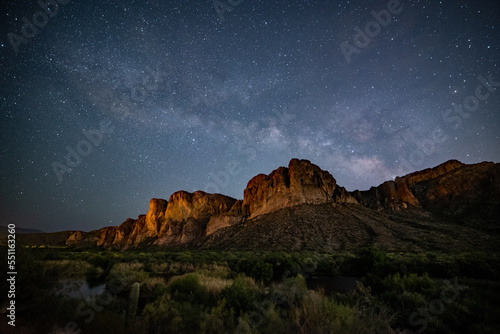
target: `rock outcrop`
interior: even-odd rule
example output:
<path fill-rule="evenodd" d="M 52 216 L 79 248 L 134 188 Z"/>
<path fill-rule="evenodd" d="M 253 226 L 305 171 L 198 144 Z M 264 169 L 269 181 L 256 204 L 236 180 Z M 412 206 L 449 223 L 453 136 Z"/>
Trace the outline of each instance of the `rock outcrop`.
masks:
<path fill-rule="evenodd" d="M 330 212 L 317 219 L 319 225 L 324 218 L 324 230 L 332 231 L 333 226 L 345 226 L 335 219 L 342 217 L 344 223 L 352 219 L 361 227 L 368 216 L 372 222 L 377 219 L 370 212 L 387 212 L 387 224 L 392 224 L 392 215 L 404 216 L 406 221 L 412 217 L 443 217 L 451 221 L 479 221 L 487 223 L 488 228 L 498 229 L 498 217 L 500 213 L 500 164 L 486 163 L 467 165 L 455 160 L 448 161 L 438 166 L 403 176 L 364 191 L 349 192 L 338 184 L 331 174 L 306 160 L 292 159 L 287 167 L 280 167 L 267 175 L 261 173 L 250 180 L 244 192 L 243 201 L 219 194 L 211 194 L 200 191 L 192 193 L 181 191 L 173 193 L 168 200 L 156 198 L 151 199 L 147 214 L 134 219 L 128 219 L 118 227 L 105 227 L 91 232 L 71 231 L 66 232 L 65 244 L 72 246 L 89 246 L 112 247 L 123 249 L 141 245 L 171 246 L 176 247 L 195 244 L 199 246 L 232 234 L 219 232 L 238 229 L 239 239 L 245 240 L 244 231 L 264 231 L 266 224 L 272 224 L 275 217 L 284 217 L 279 229 L 288 230 L 286 221 L 293 221 L 298 225 L 312 218 L 299 216 L 321 206 L 324 212 Z M 381 229 L 374 222 L 366 231 Z M 249 229 L 257 222 L 262 225 L 257 229 Z M 47 240 L 61 240 L 59 236 L 51 238 L 47 235 Z M 30 240 L 44 240 L 38 235 Z M 221 244 L 232 242 L 222 239 Z M 364 237 L 369 239 L 372 231 Z M 358 234 L 351 230 L 350 235 Z M 306 235 L 309 231 L 301 231 Z M 338 240 L 344 240 L 339 235 Z"/>
<path fill-rule="evenodd" d="M 302 204 L 321 204 L 330 202 L 341 203 L 352 203 L 357 201 L 343 188 L 337 185 L 336 181 L 330 173 L 321 169 L 307 160 L 292 159 L 287 168 L 281 167 L 274 171 L 268 175 L 260 174 L 250 180 L 244 192 L 243 206 L 248 214 L 250 218 L 269 213 L 285 207 L 290 207 Z"/>
<path fill-rule="evenodd" d="M 418 199 L 424 210 L 452 217 L 482 217 L 493 222 L 499 222 L 498 218 L 500 215 L 500 164 L 496 164 L 489 162 L 484 162 L 473 165 L 469 165 L 461 164 L 461 166 L 453 169 L 448 168 L 446 173 L 443 173 L 436 177 L 424 179 L 419 179 L 418 182 L 409 183 L 412 191 Z M 408 175 L 415 178 L 415 173 Z"/>
<path fill-rule="evenodd" d="M 410 187 L 418 183 L 427 181 L 433 179 L 435 179 L 452 171 L 460 168 L 466 165 L 456 160 L 450 160 L 433 168 L 428 168 L 423 170 L 408 174 L 403 177 L 406 181 Z"/>
<path fill-rule="evenodd" d="M 378 210 L 391 209 L 396 210 L 405 209 L 410 206 L 451 216 L 455 216 L 465 211 L 477 209 L 478 205 L 487 203 L 490 211 L 495 209 L 490 207 L 500 195 L 500 164 L 487 162 L 471 165 L 467 165 L 455 160 L 451 160 L 435 167 L 398 177 L 393 181 L 387 181 L 377 187 L 372 187 L 366 191 L 355 190 L 352 194 L 359 203 L 369 208 Z"/>
<path fill-rule="evenodd" d="M 179 243 L 186 243 L 206 235 L 207 227 L 211 219 L 216 219 L 229 213 L 237 201 L 236 199 L 219 194 L 209 194 L 202 191 L 198 191 L 191 193 L 184 191 L 180 191 L 171 195 L 164 216 L 166 221 L 162 225 L 159 231 L 159 238 L 154 243 L 160 245 Z M 238 217 L 233 221 L 228 218 L 226 223 L 221 225 L 229 226 L 234 221 L 241 221 L 242 217 Z"/>
<path fill-rule="evenodd" d="M 388 208 L 397 210 L 400 209 L 406 209 L 409 205 L 417 207 L 421 205 L 418 200 L 411 191 L 407 182 L 404 178 L 398 178 L 393 181 L 387 181 L 377 187 L 371 187 L 370 190 L 364 191 L 355 190 L 352 194 L 357 200 L 361 204 L 372 209 L 380 210 Z"/>

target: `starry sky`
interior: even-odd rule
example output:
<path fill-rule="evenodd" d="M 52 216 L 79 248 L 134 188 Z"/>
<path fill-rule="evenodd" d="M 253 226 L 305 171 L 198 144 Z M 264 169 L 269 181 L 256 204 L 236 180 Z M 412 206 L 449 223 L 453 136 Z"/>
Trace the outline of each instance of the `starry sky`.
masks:
<path fill-rule="evenodd" d="M 497 0 L 473 1 L 350 1 L 180 0 L 176 1 L 152 0 L 47 1 L 39 3 L 35 1 L 6 1 L 2 2 L 0 46 L 0 141 L 0 223 L 46 231 L 89 230 L 122 223 L 126 218 L 146 214 L 150 197 L 167 198 L 177 190 L 217 192 L 241 199 L 249 178 L 287 165 L 291 158 L 305 158 L 331 172 L 339 184 L 350 190 L 370 188 L 394 177 L 456 159 L 466 163 L 500 160 L 500 21 L 500 7 Z"/>

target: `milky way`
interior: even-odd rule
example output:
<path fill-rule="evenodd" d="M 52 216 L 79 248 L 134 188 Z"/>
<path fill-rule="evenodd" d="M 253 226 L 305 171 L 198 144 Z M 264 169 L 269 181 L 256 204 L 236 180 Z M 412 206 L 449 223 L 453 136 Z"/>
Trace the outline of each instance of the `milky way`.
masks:
<path fill-rule="evenodd" d="M 348 190 L 364 189 L 403 174 L 433 166 L 453 158 L 463 162 L 500 161 L 500 30 L 499 26 L 500 8 L 496 1 L 349 1 L 126 1 L 10 1 L 1 9 L 1 183 L 0 211 L 3 223 L 50 231 L 75 229 L 88 230 L 119 223 L 146 212 L 150 197 L 168 198 L 176 190 L 218 192 L 241 199 L 248 180 L 256 174 L 270 172 L 295 157 L 308 159 L 328 171 Z"/>

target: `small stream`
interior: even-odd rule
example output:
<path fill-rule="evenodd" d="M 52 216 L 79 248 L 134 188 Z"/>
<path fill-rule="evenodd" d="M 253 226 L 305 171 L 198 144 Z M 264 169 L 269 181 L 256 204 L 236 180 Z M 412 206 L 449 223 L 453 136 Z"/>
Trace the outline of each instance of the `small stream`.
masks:
<path fill-rule="evenodd" d="M 95 297 L 105 291 L 106 287 L 105 276 L 95 276 L 97 277 L 92 277 L 73 279 L 61 279 L 59 289 L 55 292 L 58 294 L 73 298 L 85 299 Z M 307 288 L 314 290 L 323 290 L 326 294 L 339 293 L 344 293 L 352 291 L 355 289 L 357 283 L 361 278 L 360 276 L 338 275 L 316 273 L 308 277 L 307 282 Z"/>
<path fill-rule="evenodd" d="M 57 294 L 62 295 L 73 298 L 85 299 L 95 297 L 102 293 L 106 288 L 106 284 L 103 279 L 102 281 L 92 279 L 88 280 L 84 278 L 77 279 L 64 279 L 60 281 L 60 288 L 56 292 Z"/>
<path fill-rule="evenodd" d="M 307 280 L 307 285 L 309 289 L 315 290 L 322 289 L 326 294 L 339 293 L 344 293 L 352 291 L 355 289 L 357 282 L 362 278 L 359 276 L 337 275 L 325 274 L 312 274 Z"/>

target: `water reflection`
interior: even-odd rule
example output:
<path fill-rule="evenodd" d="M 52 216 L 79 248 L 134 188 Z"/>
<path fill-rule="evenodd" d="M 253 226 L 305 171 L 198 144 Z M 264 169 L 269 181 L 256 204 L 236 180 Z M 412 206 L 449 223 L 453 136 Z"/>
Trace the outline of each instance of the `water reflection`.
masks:
<path fill-rule="evenodd" d="M 106 285 L 105 283 L 95 284 L 92 281 L 92 284 L 84 279 L 65 279 L 60 281 L 60 287 L 56 293 L 62 295 L 72 298 L 85 299 L 95 297 L 105 291 Z"/>
<path fill-rule="evenodd" d="M 361 277 L 356 276 L 338 275 L 317 274 L 309 277 L 307 281 L 307 285 L 309 289 L 313 289 L 315 290 L 320 289 L 324 290 L 326 294 L 337 293 L 335 292 L 343 293 L 353 291 Z"/>

